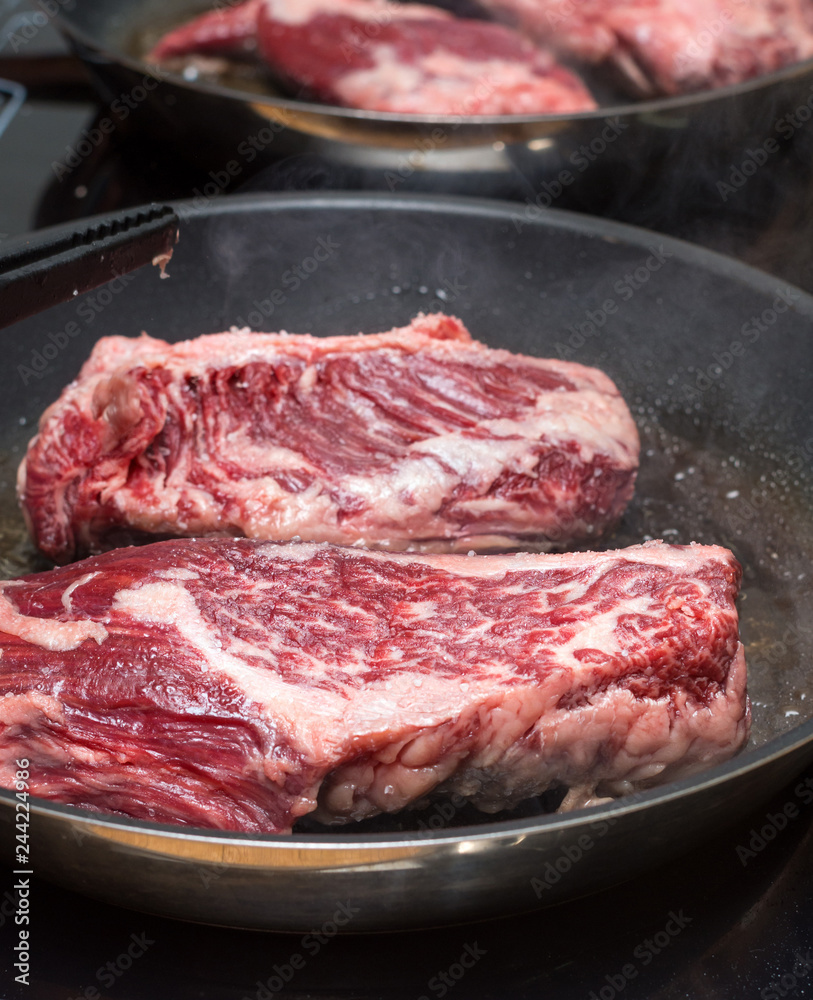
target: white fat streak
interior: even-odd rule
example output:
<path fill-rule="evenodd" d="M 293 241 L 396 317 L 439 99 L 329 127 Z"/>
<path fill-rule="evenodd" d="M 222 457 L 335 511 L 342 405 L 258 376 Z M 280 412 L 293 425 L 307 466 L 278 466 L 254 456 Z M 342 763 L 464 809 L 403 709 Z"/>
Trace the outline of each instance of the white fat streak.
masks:
<path fill-rule="evenodd" d="M 44 717 L 59 722 L 64 722 L 64 708 L 62 703 L 54 697 L 35 690 L 31 690 L 22 694 L 7 693 L 0 697 L 0 725 L 8 727 L 15 726 L 24 726 L 35 729 Z"/>
<path fill-rule="evenodd" d="M 175 534 L 179 532 L 194 532 L 199 529 L 208 531 L 218 522 L 222 507 L 208 491 L 186 482 L 180 488 L 156 483 L 150 496 L 135 497 L 127 490 L 115 490 L 108 500 L 120 511 L 125 521 L 133 527 L 149 532 Z M 178 512 L 183 499 L 184 515 Z"/>
<path fill-rule="evenodd" d="M 142 621 L 175 626 L 187 644 L 200 655 L 200 670 L 205 673 L 216 671 L 226 676 L 239 687 L 249 701 L 259 706 L 266 718 L 278 727 L 285 727 L 287 737 L 307 751 L 320 742 L 326 719 L 334 719 L 340 716 L 345 701 L 340 696 L 317 688 L 303 689 L 302 685 L 290 685 L 270 670 L 248 664 L 223 646 L 203 617 L 193 597 L 181 584 L 162 582 L 119 591 L 113 596 L 112 609 Z M 240 641 L 235 648 L 267 660 L 269 655 L 249 644 Z M 321 671 L 325 666 L 314 663 Z"/>
<path fill-rule="evenodd" d="M 169 580 L 194 580 L 199 579 L 199 573 L 191 569 L 182 567 L 173 567 L 156 571 L 154 575 L 159 578 Z"/>
<path fill-rule="evenodd" d="M 354 743 L 363 745 L 364 738 L 383 736 L 388 743 L 394 733 L 405 735 L 424 728 L 432 728 L 459 717 L 465 708 L 482 700 L 493 688 L 493 681 L 470 681 L 469 689 L 465 691 L 447 678 L 418 673 L 405 664 L 388 678 L 386 687 L 382 684 L 375 684 L 371 693 L 360 692 L 352 699 L 343 712 L 342 723 L 354 737 Z"/>
<path fill-rule="evenodd" d="M 581 459 L 589 463 L 597 455 L 605 455 L 624 468 L 637 466 L 638 438 L 637 429 L 626 405 L 620 396 L 607 394 L 590 388 L 582 388 L 575 391 L 542 392 L 536 399 L 535 414 L 520 421 L 501 420 L 485 422 L 484 427 L 496 437 L 519 433 L 535 440 L 541 439 L 557 444 L 575 441 L 579 444 Z"/>
<path fill-rule="evenodd" d="M 459 475 L 453 471 L 444 469 L 431 455 L 417 455 L 400 462 L 389 474 L 380 469 L 375 476 L 363 475 L 347 476 L 342 479 L 342 486 L 349 493 L 363 500 L 368 507 L 374 511 L 377 524 L 386 523 L 404 526 L 417 518 L 424 529 L 428 513 L 438 509 L 452 488 L 459 480 Z"/>
<path fill-rule="evenodd" d="M 645 615 L 654 603 L 648 595 L 636 598 L 623 597 L 603 614 L 591 608 L 589 620 L 579 620 L 575 636 L 565 644 L 548 647 L 561 666 L 571 667 L 578 673 L 580 667 L 590 671 L 595 669 L 596 665 L 592 663 L 581 664 L 573 655 L 576 651 L 587 649 L 596 649 L 607 655 L 621 655 L 624 651 L 619 641 L 616 631 L 620 617 L 624 615 Z M 574 590 L 572 599 L 577 599 L 582 595 Z M 547 606 L 547 595 L 543 595 Z"/>
<path fill-rule="evenodd" d="M 99 571 L 95 571 L 84 575 L 75 581 L 63 592 L 61 600 L 62 605 L 68 613 L 72 613 L 72 596 L 76 589 L 77 589 L 92 579 L 99 575 Z"/>
<path fill-rule="evenodd" d="M 596 577 L 610 567 L 622 563 L 664 566 L 687 574 L 696 574 L 711 560 L 729 562 L 733 554 L 725 548 L 695 543 L 685 546 L 672 546 L 658 540 L 607 552 L 537 553 L 523 552 L 506 555 L 488 555 L 472 558 L 466 555 L 398 554 L 347 548 L 339 550 L 319 543 L 303 543 L 283 545 L 268 543 L 260 548 L 272 563 L 281 560 L 307 562 L 320 554 L 327 554 L 332 558 L 340 558 L 409 564 L 421 564 L 441 572 L 464 578 L 501 579 L 507 572 L 571 570 L 589 569 Z"/>
<path fill-rule="evenodd" d="M 321 483 L 315 482 L 299 493 L 292 493 L 286 490 L 272 477 L 265 477 L 232 485 L 232 494 L 239 504 L 239 526 L 248 537 L 279 539 L 286 539 L 294 537 L 317 537 L 326 541 L 340 542 L 346 539 L 348 533 L 337 526 L 338 506 L 324 490 Z M 220 518 L 219 506 L 212 513 L 212 518 Z M 336 530 L 331 534 L 332 525 Z"/>
<path fill-rule="evenodd" d="M 74 649 L 90 637 L 101 644 L 108 635 L 107 629 L 100 623 L 87 620 L 66 622 L 23 615 L 14 606 L 5 595 L 4 590 L 9 584 L 0 584 L 0 631 L 16 636 L 31 644 L 52 651 L 66 651 Z"/>
<path fill-rule="evenodd" d="M 438 49 L 420 57 L 412 64 L 405 64 L 393 46 L 379 44 L 374 51 L 374 66 L 345 74 L 336 84 L 336 91 L 348 102 L 362 95 L 382 95 L 390 105 L 394 100 L 403 100 L 411 107 L 420 103 L 422 90 L 430 86 L 433 97 L 441 96 L 452 103 L 456 98 L 460 103 L 454 110 L 461 113 L 471 106 L 476 113 L 480 102 L 487 101 L 496 88 L 503 92 L 513 87 L 528 88 L 538 81 L 538 86 L 549 86 L 544 77 L 534 78 L 527 62 L 495 58 L 476 62 L 462 57 L 446 49 Z"/>
<path fill-rule="evenodd" d="M 162 581 L 116 592 L 111 608 L 141 621 L 174 625 L 190 648 L 199 654 L 202 672 L 217 672 L 229 678 L 289 740 L 312 760 L 320 758 L 329 763 L 339 761 L 351 743 L 356 747 L 390 733 L 396 718 L 399 731 L 434 726 L 459 715 L 465 704 L 483 694 L 474 680 L 466 692 L 451 690 L 447 679 L 420 674 L 420 686 L 407 663 L 398 674 L 354 692 L 349 698 L 320 688 L 287 683 L 274 672 L 275 662 L 285 656 L 286 647 L 281 643 L 270 653 L 234 637 L 225 649 L 202 616 L 192 595 L 180 584 Z M 329 664 L 310 658 L 314 679 L 332 667 L 353 674 L 363 651 L 342 646 L 342 663 Z M 269 665 L 264 668 L 244 662 L 239 654 L 259 657 Z M 294 650 L 299 658 L 305 655 L 300 648 Z M 302 545 L 285 548 L 314 548 Z"/>
<path fill-rule="evenodd" d="M 427 18 L 448 20 L 450 16 L 447 12 L 427 5 L 407 4 L 392 0 L 265 0 L 266 9 L 270 17 L 277 22 L 294 25 L 306 24 L 319 14 L 338 15 L 345 15 L 357 21 L 374 21 L 387 25 L 395 16 L 399 20 L 406 18 Z"/>
<path fill-rule="evenodd" d="M 331 611 L 330 618 L 334 618 L 344 616 L 348 619 L 364 619 L 371 624 L 379 623 L 379 616 L 374 612 L 362 607 L 358 604 L 344 599 L 338 594 L 333 594 L 330 598 Z M 321 604 L 322 598 L 320 594 L 318 599 Z"/>
<path fill-rule="evenodd" d="M 581 460 L 589 464 L 598 455 L 606 456 L 623 469 L 637 467 L 637 429 L 622 398 L 587 389 L 573 391 L 542 392 L 537 398 L 533 412 L 519 420 L 504 418 L 480 421 L 479 428 L 486 438 L 473 438 L 454 433 L 437 435 L 415 443 L 409 448 L 413 453 L 433 454 L 463 477 L 493 479 L 504 467 L 518 472 L 529 472 L 537 460 L 529 453 L 529 446 L 541 441 L 553 448 L 576 441 Z"/>
<path fill-rule="evenodd" d="M 395 48 L 387 45 L 378 45 L 373 51 L 374 66 L 347 73 L 334 82 L 335 90 L 342 102 L 350 106 L 364 106 L 370 104 L 370 97 L 374 96 L 376 105 L 381 104 L 394 108 L 398 100 L 405 100 L 411 105 L 421 100 L 420 94 L 426 89 L 427 80 L 419 59 L 412 65 L 399 60 Z"/>
<path fill-rule="evenodd" d="M 422 58 L 421 65 L 423 70 L 433 75 L 478 80 L 483 82 L 498 81 L 500 87 L 509 87 L 528 83 L 528 69 L 523 63 L 496 58 L 486 60 L 474 61 L 449 50 L 440 48 L 428 53 Z"/>
<path fill-rule="evenodd" d="M 454 476 L 445 475 L 444 479 L 453 481 L 464 480 L 468 482 L 489 484 L 505 469 L 530 475 L 539 458 L 532 454 L 526 437 L 504 439 L 500 438 L 468 438 L 455 433 L 435 436 L 410 446 L 410 453 L 415 457 L 410 464 L 422 456 L 430 455 L 453 471 Z M 515 434 L 522 434 L 522 427 L 516 423 Z"/>
<path fill-rule="evenodd" d="M 250 438 L 248 428 L 243 426 L 232 430 L 224 437 L 228 446 L 227 453 L 232 460 L 248 473 L 262 469 L 287 470 L 303 470 L 316 474 L 318 470 L 308 462 L 302 453 L 277 444 L 258 443 Z M 224 478 L 222 470 L 214 463 L 210 471 L 214 478 Z M 307 368 L 305 372 L 313 372 L 315 377 L 315 368 Z"/>
<path fill-rule="evenodd" d="M 425 533 L 426 511 L 437 510 L 459 482 L 465 482 L 484 493 L 503 471 L 526 475 L 532 474 L 538 460 L 531 447 L 540 440 L 553 449 L 577 441 L 581 462 L 590 463 L 599 455 L 606 456 L 619 468 L 634 469 L 636 464 L 637 433 L 623 403 L 593 392 L 575 393 L 544 393 L 537 404 L 537 413 L 525 420 L 484 421 L 481 426 L 487 437 L 474 438 L 452 433 L 432 437 L 410 445 L 408 456 L 390 472 L 379 471 L 375 476 L 344 476 L 342 487 L 374 509 L 378 521 L 404 525 L 419 516 Z M 485 509 L 492 510 L 506 508 L 506 517 L 510 508 L 508 501 L 489 499 Z"/>
<path fill-rule="evenodd" d="M 414 623 L 420 621 L 428 621 L 433 619 L 437 612 L 437 602 L 430 600 L 422 600 L 420 601 L 405 601 L 399 609 L 402 616 L 409 619 L 410 623 Z"/>

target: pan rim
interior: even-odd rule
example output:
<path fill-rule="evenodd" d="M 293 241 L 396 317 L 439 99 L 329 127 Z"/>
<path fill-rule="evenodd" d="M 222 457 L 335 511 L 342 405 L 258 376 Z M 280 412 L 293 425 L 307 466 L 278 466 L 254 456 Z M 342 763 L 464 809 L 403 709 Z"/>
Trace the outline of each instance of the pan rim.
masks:
<path fill-rule="evenodd" d="M 403 831 L 396 836 L 391 833 L 274 833 L 233 831 L 168 824 L 86 810 L 30 795 L 28 801 L 31 814 L 60 818 L 86 826 L 103 827 L 122 833 L 147 834 L 174 841 L 201 841 L 209 845 L 283 849 L 344 853 L 370 848 L 402 850 L 406 847 L 446 848 L 462 843 L 483 843 L 526 836 L 537 832 L 565 834 L 584 826 L 613 822 L 654 808 L 678 802 L 700 791 L 709 791 L 790 755 L 813 741 L 813 719 L 773 738 L 762 747 L 743 751 L 732 759 L 700 773 L 662 786 L 630 794 L 610 802 L 584 808 L 565 814 L 556 813 L 442 829 L 428 833 L 421 831 Z M 0 806 L 16 807 L 15 792 L 0 787 Z M 162 853 L 154 845 L 148 853 Z M 805 765 L 800 761 L 798 771 Z"/>
<path fill-rule="evenodd" d="M 351 122 L 425 126 L 491 126 L 554 125 L 571 121 L 590 122 L 615 117 L 635 117 L 682 111 L 699 105 L 710 104 L 809 74 L 813 69 L 813 57 L 789 65 L 746 81 L 688 94 L 654 98 L 635 102 L 601 106 L 591 111 L 555 114 L 493 115 L 441 115 L 394 113 L 351 108 L 272 95 L 255 94 L 209 81 L 193 81 L 132 56 L 94 36 L 71 22 L 71 12 L 62 9 L 52 16 L 56 24 L 70 39 L 127 68 L 188 89 L 243 102 L 259 104 L 301 114 L 326 116 Z"/>
<path fill-rule="evenodd" d="M 353 210 L 374 207 L 398 211 L 405 209 L 435 211 L 441 208 L 453 214 L 468 216 L 478 213 L 484 217 L 492 216 L 514 224 L 517 215 L 526 203 L 493 198 L 429 193 L 392 193 L 376 191 L 326 191 L 322 192 L 246 192 L 215 196 L 203 209 L 195 204 L 195 198 L 167 201 L 182 221 L 202 215 L 234 214 L 234 205 L 248 212 L 267 203 L 272 206 L 279 202 L 291 208 L 314 210 L 341 205 Z M 539 217 L 521 220 L 523 228 L 546 226 L 550 228 L 582 233 L 590 237 L 635 245 L 647 250 L 654 243 L 675 249 L 681 259 L 720 276 L 741 280 L 766 293 L 773 293 L 775 282 L 791 288 L 800 298 L 793 301 L 792 310 L 813 315 L 813 295 L 793 283 L 726 254 L 683 239 L 627 223 L 566 209 L 539 208 Z M 115 212 L 81 221 L 90 223 L 114 217 Z M 73 229 L 72 224 L 63 224 L 52 231 Z"/>
<path fill-rule="evenodd" d="M 129 214 L 167 206 L 176 212 L 181 222 L 204 216 L 228 215 L 281 204 L 290 209 L 313 210 L 340 207 L 356 210 L 374 207 L 380 210 L 413 210 L 437 211 L 441 208 L 453 214 L 471 216 L 476 213 L 514 224 L 525 203 L 496 198 L 427 193 L 366 191 L 273 192 L 252 191 L 223 194 L 207 199 L 204 207 L 197 204 L 199 198 L 169 199 L 163 202 L 130 206 L 125 210 Z M 739 281 L 767 294 L 774 292 L 777 283 L 792 290 L 795 294 L 790 310 L 813 318 L 813 294 L 790 281 L 727 254 L 678 237 L 628 223 L 571 210 L 550 207 L 536 209 L 534 218 L 522 218 L 522 228 L 543 227 L 581 233 L 589 237 L 636 246 L 648 250 L 653 243 L 675 250 L 682 260 L 714 274 Z M 10 236 L 0 247 L 0 261 L 23 246 L 29 247 L 39 241 L 101 225 L 120 219 L 121 211 L 110 211 Z"/>
<path fill-rule="evenodd" d="M 484 842 L 521 837 L 537 831 L 565 833 L 586 823 L 602 823 L 680 800 L 744 776 L 813 743 L 813 717 L 772 737 L 762 746 L 744 750 L 727 761 L 680 780 L 566 814 L 555 813 L 431 831 L 404 831 L 395 836 L 391 833 L 343 833 L 281 834 L 240 832 L 173 825 L 90 811 L 32 796 L 29 800 L 32 813 L 135 834 L 150 834 L 162 838 L 247 847 L 342 852 L 363 848 L 446 847 L 461 842 Z M 426 194 L 390 194 L 378 192 L 253 193 L 219 196 L 200 208 L 193 199 L 168 202 L 182 220 L 233 215 L 250 211 L 321 211 L 325 209 L 439 212 L 513 222 L 518 203 L 479 198 Z M 788 282 L 726 255 L 674 237 L 627 224 L 560 209 L 547 209 L 523 225 L 580 233 L 593 238 L 649 248 L 653 242 L 672 249 L 679 260 L 743 283 L 765 294 L 775 294 L 777 281 L 799 293 L 790 308 L 813 319 L 813 296 Z M 75 232 L 76 223 L 65 223 L 12 238 L 5 243 L 0 260 L 23 241 L 29 246 L 54 234 Z M 112 221 L 121 213 L 107 213 L 80 220 L 82 227 Z M 0 806 L 14 807 L 17 798 L 14 791 L 0 788 Z M 152 846 L 151 853 L 162 853 Z"/>

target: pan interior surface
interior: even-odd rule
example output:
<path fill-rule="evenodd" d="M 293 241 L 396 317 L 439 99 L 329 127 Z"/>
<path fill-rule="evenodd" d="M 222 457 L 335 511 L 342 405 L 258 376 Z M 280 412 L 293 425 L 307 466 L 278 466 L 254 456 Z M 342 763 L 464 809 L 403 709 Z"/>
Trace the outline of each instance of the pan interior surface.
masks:
<path fill-rule="evenodd" d="M 731 547 L 745 570 L 739 609 L 753 706 L 753 731 L 742 761 L 780 736 L 810 730 L 813 708 L 809 671 L 813 649 L 813 504 L 809 337 L 813 300 L 797 289 L 712 254 L 627 227 L 553 212 L 529 223 L 513 208 L 481 202 L 365 196 L 305 197 L 246 197 L 184 208 L 180 240 L 165 282 L 150 268 L 0 333 L 14 375 L 0 406 L 0 570 L 5 578 L 47 567 L 30 543 L 14 494 L 16 469 L 40 414 L 73 377 L 100 335 L 148 333 L 172 341 L 238 326 L 324 335 L 373 332 L 405 324 L 420 311 L 445 311 L 458 316 L 487 344 L 524 353 L 564 358 L 599 367 L 613 377 L 635 416 L 643 442 L 636 494 L 618 529 L 601 547 L 616 548 L 651 538 Z M 449 826 L 481 825 L 543 813 L 550 803 L 535 801 L 496 818 L 460 809 Z M 359 825 L 356 833 L 421 830 L 421 811 Z M 307 264 L 321 246 L 318 268 Z"/>

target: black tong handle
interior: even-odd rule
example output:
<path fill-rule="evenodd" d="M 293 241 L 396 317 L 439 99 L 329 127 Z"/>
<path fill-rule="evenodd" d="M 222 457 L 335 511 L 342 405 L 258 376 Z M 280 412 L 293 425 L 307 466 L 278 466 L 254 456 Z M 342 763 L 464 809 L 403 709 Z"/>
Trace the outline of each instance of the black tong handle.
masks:
<path fill-rule="evenodd" d="M 35 233 L 5 254 L 0 254 L 0 327 L 6 326 L 75 297 L 149 263 L 165 266 L 171 255 L 178 236 L 179 217 L 170 206 L 153 205 L 146 209 L 128 212 L 74 233 L 45 236 Z"/>

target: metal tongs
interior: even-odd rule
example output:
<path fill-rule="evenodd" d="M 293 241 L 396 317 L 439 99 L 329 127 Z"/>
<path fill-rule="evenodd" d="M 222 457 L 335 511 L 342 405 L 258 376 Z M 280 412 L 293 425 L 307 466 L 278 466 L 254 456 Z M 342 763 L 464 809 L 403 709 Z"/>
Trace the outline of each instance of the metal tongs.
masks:
<path fill-rule="evenodd" d="M 145 209 L 133 210 L 108 218 L 88 228 L 67 234 L 63 231 L 53 235 L 35 232 L 20 240 L 5 254 L 0 253 L 0 329 L 93 289 L 149 263 L 161 267 L 161 277 L 167 277 L 165 269 L 178 238 L 179 220 L 174 208 L 166 205 L 152 205 Z"/>

